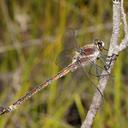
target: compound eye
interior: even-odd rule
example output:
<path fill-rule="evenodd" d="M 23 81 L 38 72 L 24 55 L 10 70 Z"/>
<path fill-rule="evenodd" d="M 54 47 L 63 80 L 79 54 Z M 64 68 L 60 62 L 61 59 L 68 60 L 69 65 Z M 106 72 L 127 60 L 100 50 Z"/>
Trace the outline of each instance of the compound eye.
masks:
<path fill-rule="evenodd" d="M 99 49 L 101 49 L 105 46 L 104 45 L 102 41 L 98 41 L 98 44 L 97 42 Z"/>
<path fill-rule="evenodd" d="M 98 46 L 101 47 L 102 47 L 102 43 L 100 42 L 98 42 Z"/>

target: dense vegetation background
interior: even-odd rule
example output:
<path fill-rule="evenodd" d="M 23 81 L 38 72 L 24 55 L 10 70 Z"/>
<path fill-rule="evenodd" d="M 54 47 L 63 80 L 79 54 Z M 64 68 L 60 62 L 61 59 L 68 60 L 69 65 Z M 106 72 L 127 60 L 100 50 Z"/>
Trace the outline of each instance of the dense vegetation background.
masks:
<path fill-rule="evenodd" d="M 23 95 L 33 87 L 44 81 L 70 63 L 73 52 L 76 48 L 76 46 L 82 46 L 88 43 L 92 43 L 93 39 L 97 38 L 103 40 L 108 48 L 112 30 L 112 1 L 110 0 L 102 1 L 104 0 L 29 0 L 1 0 L 0 3 L 0 106 L 7 106 Z M 95 87 L 91 86 L 92 82 L 79 70 L 71 73 L 54 83 L 49 87 L 33 97 L 17 110 L 7 115 L 0 117 L 0 128 L 74 128 L 79 128 L 86 115 L 94 93 Z M 104 100 L 103 105 L 96 118 L 93 127 L 96 128 L 124 128 L 128 127 L 128 62 L 127 49 L 122 53 L 120 54 L 113 70 L 113 78 L 111 78 L 104 95 Z M 125 1 L 125 10 L 128 15 L 128 2 Z M 91 81 L 95 82 L 96 77 L 90 76 Z M 123 30 L 119 35 L 123 37 Z"/>

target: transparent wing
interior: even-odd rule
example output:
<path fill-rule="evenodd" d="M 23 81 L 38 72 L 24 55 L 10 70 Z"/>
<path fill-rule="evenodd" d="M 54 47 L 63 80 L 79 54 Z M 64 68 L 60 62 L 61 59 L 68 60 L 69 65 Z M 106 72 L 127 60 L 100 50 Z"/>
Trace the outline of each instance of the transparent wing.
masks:
<path fill-rule="evenodd" d="M 75 31 L 73 29 L 69 29 L 69 30 L 65 32 L 65 34 L 63 38 L 63 48 L 58 57 L 56 61 L 56 64 L 61 68 L 62 68 L 66 66 L 73 61 L 72 60 L 72 59 L 76 50 L 78 47 L 75 37 Z"/>

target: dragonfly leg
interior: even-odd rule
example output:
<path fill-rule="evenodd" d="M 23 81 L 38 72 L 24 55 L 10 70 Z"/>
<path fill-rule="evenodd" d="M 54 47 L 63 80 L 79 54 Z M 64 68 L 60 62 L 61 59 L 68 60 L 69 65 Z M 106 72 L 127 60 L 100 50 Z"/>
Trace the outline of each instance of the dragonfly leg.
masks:
<path fill-rule="evenodd" d="M 83 67 L 81 68 L 85 76 L 89 79 L 92 84 L 90 85 L 93 85 L 100 94 L 102 97 L 103 99 L 104 97 L 102 93 L 95 83 L 92 81 L 91 80 L 87 73 L 85 71 Z M 78 63 L 81 67 L 81 62 L 79 58 L 78 61 Z"/>

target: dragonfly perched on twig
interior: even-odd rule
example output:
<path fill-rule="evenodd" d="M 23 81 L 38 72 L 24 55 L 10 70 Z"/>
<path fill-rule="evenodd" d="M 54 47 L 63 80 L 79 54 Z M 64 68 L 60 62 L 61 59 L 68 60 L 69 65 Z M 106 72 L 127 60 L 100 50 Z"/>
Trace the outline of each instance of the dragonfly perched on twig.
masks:
<path fill-rule="evenodd" d="M 107 50 L 104 47 L 104 42 L 99 40 L 95 40 L 93 44 L 89 44 L 82 47 L 78 50 L 76 51 L 71 63 L 72 64 L 70 64 L 66 67 L 63 69 L 58 73 L 49 79 L 42 83 L 38 86 L 29 91 L 23 96 L 11 105 L 7 107 L 0 107 L 0 115 L 11 112 L 16 109 L 16 108 L 22 104 L 27 100 L 29 99 L 34 95 L 40 91 L 44 88 L 51 84 L 52 82 L 57 80 L 66 75 L 70 72 L 72 72 L 76 70 L 78 68 L 82 66 L 84 66 L 88 65 L 92 63 L 96 63 L 96 61 L 101 55 L 102 50 Z"/>

